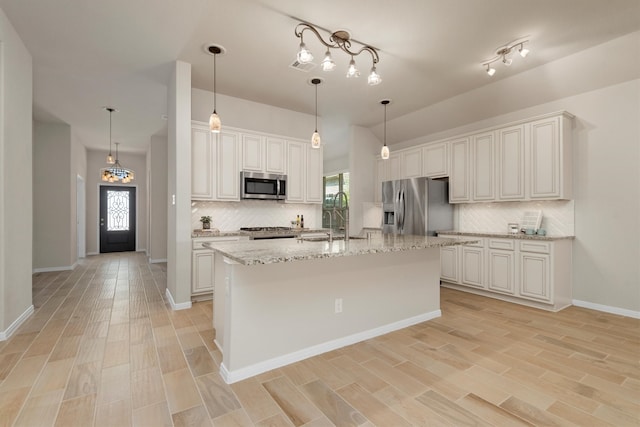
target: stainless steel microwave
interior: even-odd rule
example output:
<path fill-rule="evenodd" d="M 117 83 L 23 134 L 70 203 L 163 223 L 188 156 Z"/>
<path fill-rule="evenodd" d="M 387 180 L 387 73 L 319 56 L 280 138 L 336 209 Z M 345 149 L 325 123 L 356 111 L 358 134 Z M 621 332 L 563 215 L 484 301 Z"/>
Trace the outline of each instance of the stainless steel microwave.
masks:
<path fill-rule="evenodd" d="M 270 174 L 246 171 L 240 172 L 241 192 L 241 199 L 248 199 L 277 200 L 283 200 L 286 198 L 287 182 L 287 175 Z"/>

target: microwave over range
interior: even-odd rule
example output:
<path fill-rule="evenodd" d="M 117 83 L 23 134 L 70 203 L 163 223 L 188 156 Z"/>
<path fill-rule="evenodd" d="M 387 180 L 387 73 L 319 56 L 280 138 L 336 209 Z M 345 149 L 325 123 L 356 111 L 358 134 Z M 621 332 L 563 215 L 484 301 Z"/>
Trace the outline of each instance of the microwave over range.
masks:
<path fill-rule="evenodd" d="M 285 200 L 286 196 L 287 182 L 287 175 L 270 174 L 255 172 L 243 171 L 240 173 L 241 191 L 241 199 L 248 199 L 275 200 Z"/>

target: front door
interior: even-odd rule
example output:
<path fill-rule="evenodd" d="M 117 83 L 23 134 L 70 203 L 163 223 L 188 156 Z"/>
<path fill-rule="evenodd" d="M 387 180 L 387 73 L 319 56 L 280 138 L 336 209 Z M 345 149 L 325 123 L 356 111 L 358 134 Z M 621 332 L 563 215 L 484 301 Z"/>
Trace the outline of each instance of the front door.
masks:
<path fill-rule="evenodd" d="M 135 239 L 136 233 L 136 187 L 114 186 L 100 186 L 100 253 L 135 251 L 136 245 Z"/>

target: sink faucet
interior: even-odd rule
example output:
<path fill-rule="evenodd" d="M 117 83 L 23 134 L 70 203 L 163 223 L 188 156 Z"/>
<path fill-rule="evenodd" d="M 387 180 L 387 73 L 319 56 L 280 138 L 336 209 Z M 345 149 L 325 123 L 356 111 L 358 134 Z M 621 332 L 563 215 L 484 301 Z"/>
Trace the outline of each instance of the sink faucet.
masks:
<path fill-rule="evenodd" d="M 349 242 L 349 213 L 348 198 L 347 194 L 342 191 L 335 194 L 333 202 L 333 211 L 334 215 L 338 215 L 344 222 L 345 230 L 345 242 Z M 344 215 L 341 214 L 336 207 L 336 200 L 340 200 L 341 203 L 344 196 Z"/>
<path fill-rule="evenodd" d="M 327 210 L 325 211 L 323 211 L 322 218 L 324 219 L 325 214 L 330 214 L 328 215 L 329 223 L 329 229 L 328 233 L 327 233 L 329 237 L 329 241 L 332 242 L 333 238 L 332 219 L 332 212 Z"/>

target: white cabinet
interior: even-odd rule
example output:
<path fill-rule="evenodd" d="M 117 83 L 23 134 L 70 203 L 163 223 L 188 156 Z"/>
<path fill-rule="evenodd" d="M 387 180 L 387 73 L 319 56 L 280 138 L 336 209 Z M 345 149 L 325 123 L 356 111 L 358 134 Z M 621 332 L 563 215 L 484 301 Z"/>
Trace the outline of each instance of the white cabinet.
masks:
<path fill-rule="evenodd" d="M 387 161 L 388 163 L 388 180 L 395 180 L 402 179 L 402 175 L 401 158 L 399 153 L 392 153 Z"/>
<path fill-rule="evenodd" d="M 191 137 L 191 164 L 192 168 L 191 183 L 191 189 L 192 199 L 197 200 L 211 200 L 215 198 L 214 177 L 214 173 L 213 169 L 214 161 L 213 153 L 214 147 L 212 139 L 212 134 L 207 126 L 196 126 L 192 126 Z"/>
<path fill-rule="evenodd" d="M 461 251 L 461 263 L 462 267 L 461 282 L 464 285 L 479 288 L 485 288 L 484 271 L 484 239 L 479 238 L 479 243 L 471 245 L 463 245 Z"/>
<path fill-rule="evenodd" d="M 422 176 L 435 178 L 448 176 L 448 144 L 445 142 L 440 142 L 427 145 L 422 148 L 422 164 L 423 168 L 422 172 Z"/>
<path fill-rule="evenodd" d="M 386 170 L 387 170 L 386 165 L 387 161 L 377 157 L 376 164 L 375 176 L 374 191 L 374 202 L 379 203 L 382 201 L 382 182 L 387 181 Z"/>
<path fill-rule="evenodd" d="M 322 203 L 323 191 L 323 148 L 312 148 L 308 142 L 291 141 L 287 141 L 287 160 L 288 164 L 287 179 L 287 202 L 298 203 Z"/>
<path fill-rule="evenodd" d="M 515 241 L 507 239 L 488 239 L 488 255 L 487 288 L 492 291 L 511 295 L 515 294 L 515 268 L 516 264 L 515 255 Z"/>
<path fill-rule="evenodd" d="M 217 170 L 216 177 L 216 186 L 217 190 L 216 197 L 219 200 L 230 200 L 239 201 L 240 195 L 240 185 L 239 181 L 240 177 L 240 162 L 239 155 L 240 151 L 239 144 L 239 132 L 223 131 L 215 135 L 217 148 L 216 153 L 216 166 Z"/>
<path fill-rule="evenodd" d="M 495 150 L 494 132 L 488 132 L 471 136 L 472 166 L 472 173 L 471 177 L 472 189 L 472 193 L 471 197 L 473 201 L 495 201 Z"/>
<path fill-rule="evenodd" d="M 401 174 L 403 178 L 415 178 L 423 176 L 422 157 L 422 148 L 415 148 L 417 149 L 408 150 L 401 152 Z"/>
<path fill-rule="evenodd" d="M 215 251 L 205 247 L 204 243 L 210 242 L 233 241 L 245 240 L 249 238 L 245 236 L 225 236 L 223 237 L 204 237 L 192 239 L 192 259 L 191 282 L 191 294 L 197 296 L 202 296 L 202 294 L 212 294 L 214 289 L 215 265 Z"/>
<path fill-rule="evenodd" d="M 259 135 L 244 133 L 242 135 L 242 166 L 241 170 L 245 171 L 249 171 L 264 172 L 264 160 L 263 162 L 264 154 L 264 139 Z"/>
<path fill-rule="evenodd" d="M 266 148 L 265 159 L 265 173 L 282 174 L 286 174 L 287 169 L 286 156 L 286 142 L 284 139 L 273 137 L 266 137 L 265 148 Z"/>
<path fill-rule="evenodd" d="M 323 203 L 323 151 L 322 147 L 318 148 L 313 148 L 310 144 L 306 144 L 306 181 L 305 202 L 310 203 Z"/>
<path fill-rule="evenodd" d="M 530 124 L 529 177 L 529 198 L 534 199 L 569 199 L 571 195 L 571 131 L 569 119 L 563 115 L 535 121 Z"/>
<path fill-rule="evenodd" d="M 451 155 L 450 166 L 449 191 L 449 200 L 451 203 L 470 202 L 469 180 L 470 176 L 469 147 L 469 137 L 458 139 L 450 142 L 450 151 Z"/>
<path fill-rule="evenodd" d="M 523 200 L 525 197 L 525 145 L 524 124 L 497 130 L 498 140 L 497 171 L 498 173 L 498 200 Z"/>
<path fill-rule="evenodd" d="M 449 247 L 441 248 L 441 279 L 444 286 L 549 310 L 556 311 L 571 305 L 572 297 L 571 283 L 572 259 L 571 240 L 544 241 L 535 239 L 479 238 L 471 236 L 464 236 L 468 239 L 480 240 L 481 244 L 457 246 L 458 256 Z M 441 235 L 450 238 L 453 236 Z"/>

